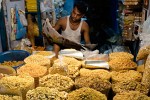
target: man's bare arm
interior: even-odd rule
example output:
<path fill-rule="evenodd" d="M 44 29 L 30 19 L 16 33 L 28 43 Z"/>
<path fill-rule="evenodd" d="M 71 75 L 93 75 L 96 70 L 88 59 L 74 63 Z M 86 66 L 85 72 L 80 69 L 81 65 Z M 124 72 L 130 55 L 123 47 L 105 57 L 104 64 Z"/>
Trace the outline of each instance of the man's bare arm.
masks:
<path fill-rule="evenodd" d="M 84 21 L 83 28 L 83 32 L 84 40 L 86 44 L 90 44 L 91 43 L 90 40 L 89 31 L 89 27 L 87 23 L 85 22 Z"/>
<path fill-rule="evenodd" d="M 57 58 L 58 58 L 58 54 L 60 50 L 60 46 L 56 44 L 53 45 L 53 50 L 55 53 Z M 57 32 L 61 27 L 61 25 L 62 19 L 59 19 L 56 23 L 54 27 L 54 28 Z"/>

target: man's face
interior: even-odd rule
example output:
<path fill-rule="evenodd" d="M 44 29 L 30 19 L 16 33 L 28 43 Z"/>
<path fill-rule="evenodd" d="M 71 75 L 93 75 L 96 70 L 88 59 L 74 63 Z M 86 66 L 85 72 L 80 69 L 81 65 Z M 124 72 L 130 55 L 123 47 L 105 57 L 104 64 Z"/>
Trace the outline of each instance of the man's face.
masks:
<path fill-rule="evenodd" d="M 75 22 L 80 21 L 80 20 L 84 15 L 85 14 L 81 14 L 77 8 L 76 6 L 74 9 L 73 7 L 73 10 L 70 17 L 71 17 L 71 20 Z"/>

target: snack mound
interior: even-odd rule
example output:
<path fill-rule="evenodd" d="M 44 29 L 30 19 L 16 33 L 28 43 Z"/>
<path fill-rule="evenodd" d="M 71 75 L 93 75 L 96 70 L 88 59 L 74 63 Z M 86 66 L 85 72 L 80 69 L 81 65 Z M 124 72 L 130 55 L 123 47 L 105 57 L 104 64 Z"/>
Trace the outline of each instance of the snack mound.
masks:
<path fill-rule="evenodd" d="M 39 51 L 35 53 L 36 55 L 49 56 L 53 54 L 52 52 L 48 51 Z"/>
<path fill-rule="evenodd" d="M 102 79 L 106 80 L 110 80 L 110 78 L 111 76 L 109 71 L 108 70 L 100 69 L 95 69 L 93 70 L 82 68 L 80 70 L 80 76 L 89 76 L 93 75 L 98 76 Z"/>
<path fill-rule="evenodd" d="M 138 91 L 142 93 L 147 95 L 149 90 L 147 87 L 139 82 L 133 81 L 121 81 L 123 82 L 118 82 L 114 84 L 112 84 L 112 89 L 115 93 L 119 93 L 131 91 Z"/>
<path fill-rule="evenodd" d="M 125 92 L 117 94 L 114 96 L 113 100 L 150 100 L 150 98 L 146 95 L 143 94 L 138 91 L 127 91 L 129 92 Z"/>
<path fill-rule="evenodd" d="M 24 93 L 28 91 L 29 90 L 34 88 L 34 78 L 30 77 L 32 76 L 22 75 L 18 75 L 20 76 L 14 76 L 4 77 L 0 79 L 0 90 L 4 90 L 2 91 L 0 91 L 0 94 L 8 94 L 19 95 L 24 96 Z"/>
<path fill-rule="evenodd" d="M 61 92 L 60 93 L 57 89 L 45 87 L 37 87 L 36 89 L 30 90 L 27 92 L 26 97 L 27 100 L 66 100 L 67 96 L 68 93 L 63 91 Z"/>
<path fill-rule="evenodd" d="M 73 88 L 74 84 L 74 81 L 70 78 L 69 77 L 58 74 L 49 75 L 51 74 L 45 76 L 41 78 L 40 78 L 39 82 L 39 86 L 44 87 L 55 88 L 60 91 L 69 91 Z"/>
<path fill-rule="evenodd" d="M 92 88 L 104 94 L 107 94 L 109 91 L 111 87 L 111 83 L 107 80 L 102 80 L 100 77 L 93 75 L 89 76 L 81 76 L 75 79 L 75 87 L 78 88 L 87 87 Z"/>
<path fill-rule="evenodd" d="M 133 60 L 134 56 L 131 54 L 127 52 L 112 52 L 114 53 L 110 53 L 109 56 L 109 60 L 118 59 L 124 59 Z"/>
<path fill-rule="evenodd" d="M 137 68 L 137 64 L 131 60 L 127 59 L 113 59 L 109 61 L 110 69 L 113 71 L 125 70 L 129 70 L 136 69 Z"/>
<path fill-rule="evenodd" d="M 45 56 L 39 55 L 31 55 L 26 58 L 24 60 L 25 63 L 33 64 L 44 65 L 50 65 L 50 60 L 49 59 L 44 57 Z"/>
<path fill-rule="evenodd" d="M 0 63 L 0 65 L 5 66 L 13 67 L 16 66 L 23 65 L 24 63 L 24 61 L 5 61 L 2 63 Z"/>
<path fill-rule="evenodd" d="M 21 96 L 9 95 L 1 95 L 0 93 L 0 100 L 22 100 Z"/>
<path fill-rule="evenodd" d="M 58 68 L 63 67 L 66 71 L 68 73 L 66 73 L 68 77 L 73 78 L 73 79 L 79 75 L 79 70 L 81 67 L 81 62 L 74 58 L 70 57 L 62 57 L 62 58 L 55 60 L 54 63 L 53 67 Z M 60 64 L 63 65 L 65 66 L 60 66 Z"/>
<path fill-rule="evenodd" d="M 142 74 L 136 71 L 132 70 L 126 71 L 128 70 L 124 70 L 117 72 L 115 71 L 111 72 L 111 76 L 112 82 L 116 83 L 114 82 L 128 81 L 132 81 L 130 80 L 140 82 L 142 78 Z"/>
<path fill-rule="evenodd" d="M 35 77 L 39 77 L 45 75 L 47 71 L 47 68 L 43 66 L 35 64 L 26 64 L 22 66 L 18 69 L 17 70 L 18 75 L 19 74 L 28 73 L 30 76 Z"/>
<path fill-rule="evenodd" d="M 81 88 L 76 90 L 69 93 L 68 96 L 67 100 L 107 100 L 107 97 L 103 94 L 102 93 L 97 91 L 93 89 L 84 87 L 85 88 Z"/>

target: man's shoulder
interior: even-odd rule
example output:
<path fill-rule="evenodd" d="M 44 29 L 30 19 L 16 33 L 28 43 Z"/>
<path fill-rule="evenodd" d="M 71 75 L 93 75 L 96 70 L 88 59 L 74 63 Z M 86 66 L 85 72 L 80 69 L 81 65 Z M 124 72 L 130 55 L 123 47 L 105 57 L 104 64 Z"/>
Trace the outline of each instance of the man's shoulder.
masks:
<path fill-rule="evenodd" d="M 88 25 L 88 23 L 84 20 L 82 20 L 83 25 L 82 23 L 82 25 L 87 27 Z"/>
<path fill-rule="evenodd" d="M 62 17 L 58 20 L 62 21 L 66 21 L 67 20 L 67 16 L 63 16 L 65 17 Z"/>

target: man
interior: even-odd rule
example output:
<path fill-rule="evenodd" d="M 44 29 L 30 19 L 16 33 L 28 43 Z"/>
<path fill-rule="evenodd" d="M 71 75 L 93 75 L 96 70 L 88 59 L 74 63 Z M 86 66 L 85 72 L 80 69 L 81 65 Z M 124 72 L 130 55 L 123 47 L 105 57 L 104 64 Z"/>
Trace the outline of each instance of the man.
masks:
<path fill-rule="evenodd" d="M 88 44 L 90 44 L 89 29 L 89 27 L 87 23 L 83 20 L 82 21 L 82 16 L 83 18 L 88 9 L 87 4 L 86 6 L 85 2 L 80 1 L 75 3 L 72 11 L 70 16 L 63 17 L 58 20 L 54 27 L 55 30 L 57 31 L 61 29 L 62 33 L 61 32 L 62 36 L 63 36 L 68 39 L 77 43 L 80 43 L 81 41 L 81 34 L 83 35 L 85 43 Z M 54 44 L 54 51 L 56 54 L 57 56 L 59 51 L 60 50 L 60 46 L 59 46 L 56 44 Z"/>

